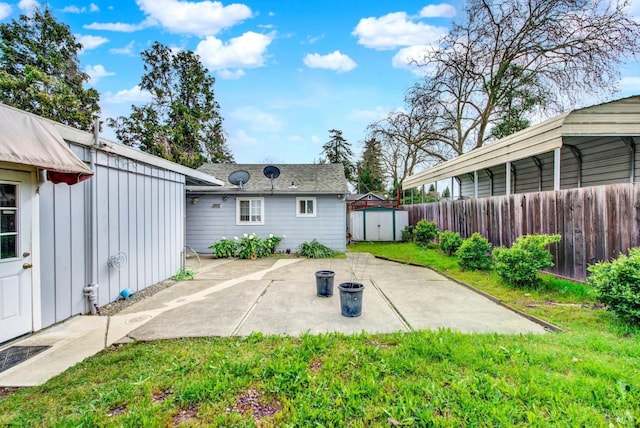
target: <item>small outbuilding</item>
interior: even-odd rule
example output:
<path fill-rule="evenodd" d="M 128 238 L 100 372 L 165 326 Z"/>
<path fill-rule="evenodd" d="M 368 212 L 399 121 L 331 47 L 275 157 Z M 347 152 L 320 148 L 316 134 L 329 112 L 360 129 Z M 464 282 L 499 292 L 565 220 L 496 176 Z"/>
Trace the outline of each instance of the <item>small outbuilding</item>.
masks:
<path fill-rule="evenodd" d="M 284 238 L 276 250 L 295 252 L 302 243 L 314 240 L 338 252 L 344 252 L 346 248 L 346 196 L 348 188 L 342 164 L 204 164 L 198 171 L 224 179 L 223 186 L 187 186 L 187 246 L 200 253 L 211 253 L 210 245 L 224 238 L 230 239 L 253 233 L 262 239 L 271 234 Z"/>

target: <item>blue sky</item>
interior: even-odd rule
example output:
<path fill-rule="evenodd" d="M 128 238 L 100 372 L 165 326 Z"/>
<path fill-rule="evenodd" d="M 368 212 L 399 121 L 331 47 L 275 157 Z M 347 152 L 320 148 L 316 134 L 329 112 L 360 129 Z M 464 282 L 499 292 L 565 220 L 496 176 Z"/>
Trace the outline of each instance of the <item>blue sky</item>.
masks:
<path fill-rule="evenodd" d="M 131 104 L 146 102 L 147 96 L 137 87 L 143 72 L 140 52 L 158 41 L 171 47 L 196 51 L 216 79 L 214 88 L 221 110 L 230 147 L 238 163 L 308 163 L 317 160 L 332 128 L 340 129 L 359 155 L 368 124 L 403 106 L 404 91 L 419 78 L 419 71 L 408 66 L 408 59 L 419 57 L 426 44 L 436 42 L 460 11 L 461 2 L 343 0 L 245 1 L 241 3 L 206 1 L 151 0 L 67 1 L 52 0 L 47 3 L 58 20 L 67 24 L 85 48 L 80 56 L 81 66 L 92 78 L 91 84 L 100 92 L 103 117 L 129 115 Z M 621 97 L 640 93 L 640 68 L 636 62 L 622 69 Z M 8 22 L 36 5 L 36 1 L 4 2 L 0 1 L 0 22 Z M 633 0 L 630 13 L 640 18 L 640 0 Z M 105 129 L 102 136 L 115 140 L 113 131 Z"/>

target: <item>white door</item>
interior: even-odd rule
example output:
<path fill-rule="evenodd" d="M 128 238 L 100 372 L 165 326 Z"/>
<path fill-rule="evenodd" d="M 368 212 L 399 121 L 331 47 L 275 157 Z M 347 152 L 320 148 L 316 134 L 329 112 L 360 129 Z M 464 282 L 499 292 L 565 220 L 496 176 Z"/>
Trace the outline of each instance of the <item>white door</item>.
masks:
<path fill-rule="evenodd" d="M 32 226 L 31 197 L 34 193 L 30 173 L 4 170 L 0 170 L 0 343 L 33 331 L 33 315 L 31 255 L 31 230 Z"/>

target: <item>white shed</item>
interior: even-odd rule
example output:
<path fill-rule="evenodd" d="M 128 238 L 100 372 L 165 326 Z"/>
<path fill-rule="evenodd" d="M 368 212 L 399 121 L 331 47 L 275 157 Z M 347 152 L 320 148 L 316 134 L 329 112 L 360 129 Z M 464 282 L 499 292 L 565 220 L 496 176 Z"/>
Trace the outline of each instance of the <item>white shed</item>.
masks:
<path fill-rule="evenodd" d="M 349 217 L 349 224 L 352 241 L 402 241 L 402 230 L 409 224 L 407 211 L 396 209 L 376 207 L 377 208 L 369 208 L 350 212 Z"/>

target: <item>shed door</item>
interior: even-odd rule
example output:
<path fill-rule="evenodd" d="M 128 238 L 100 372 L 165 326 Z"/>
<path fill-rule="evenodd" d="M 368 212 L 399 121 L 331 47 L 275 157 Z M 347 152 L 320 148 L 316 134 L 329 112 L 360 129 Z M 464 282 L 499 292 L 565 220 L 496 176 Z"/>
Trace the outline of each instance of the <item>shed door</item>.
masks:
<path fill-rule="evenodd" d="M 27 173 L 3 170 L 0 173 L 0 343 L 9 340 L 26 333 L 33 331 L 32 301 L 31 250 L 31 214 L 30 209 L 31 185 L 31 175 Z"/>
<path fill-rule="evenodd" d="M 389 211 L 366 211 L 366 241 L 393 241 L 393 225 L 392 218 L 393 212 Z"/>

